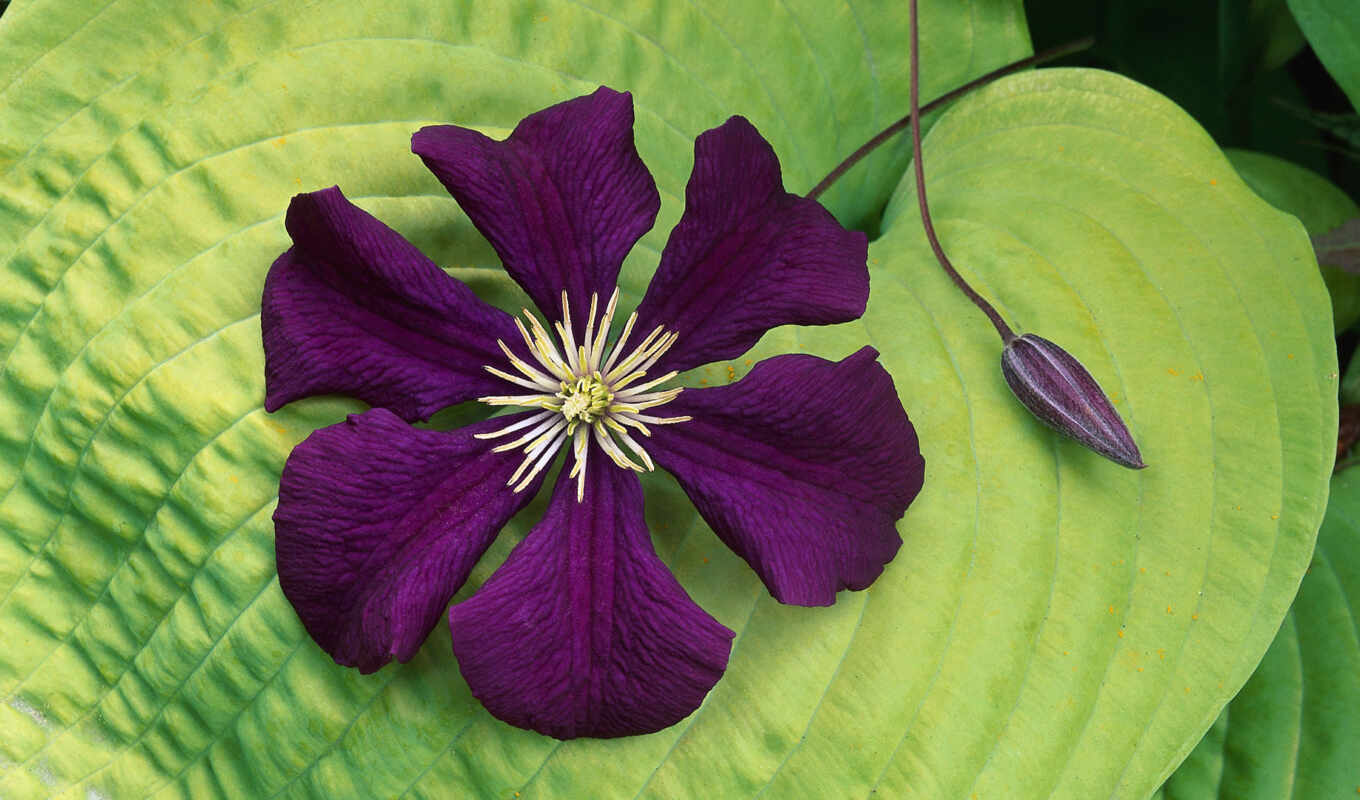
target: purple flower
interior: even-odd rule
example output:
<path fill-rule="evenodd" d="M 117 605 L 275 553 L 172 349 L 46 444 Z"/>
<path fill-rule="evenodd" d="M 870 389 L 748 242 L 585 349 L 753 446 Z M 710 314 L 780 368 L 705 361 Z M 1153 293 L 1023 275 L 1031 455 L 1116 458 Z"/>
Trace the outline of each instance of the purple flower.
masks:
<path fill-rule="evenodd" d="M 725 669 L 733 634 L 696 605 L 657 557 L 644 522 L 640 470 L 669 469 L 719 537 L 749 563 L 779 602 L 829 606 L 840 588 L 867 588 L 900 547 L 895 525 L 921 486 L 924 461 L 890 378 L 868 346 L 838 363 L 798 354 L 765 359 L 738 382 L 714 388 L 663 388 L 678 371 L 739 356 L 775 325 L 844 323 L 862 314 L 868 294 L 865 236 L 844 230 L 818 203 L 784 192 L 776 154 L 747 121 L 737 116 L 698 137 L 684 216 L 671 235 L 647 293 L 613 338 L 619 266 L 627 252 L 652 225 L 659 206 L 658 190 L 633 146 L 631 96 L 603 89 L 526 117 L 504 142 L 455 126 L 428 127 L 414 135 L 412 148 L 445 184 L 547 320 L 525 311 L 522 321 L 486 304 L 381 222 L 349 203 L 337 188 L 296 196 L 285 223 L 294 243 L 272 266 L 264 289 L 262 318 L 269 411 L 308 395 L 342 392 L 375 407 L 312 434 L 292 452 L 283 470 L 275 519 L 279 583 L 311 635 L 337 662 L 368 672 L 413 656 L 501 527 L 538 491 L 558 450 L 569 452 L 544 516 L 480 590 L 448 612 L 455 655 L 470 689 L 496 717 L 559 738 L 637 734 L 669 726 L 694 710 Z M 470 400 L 528 409 L 443 433 L 409 426 L 443 407 Z"/>

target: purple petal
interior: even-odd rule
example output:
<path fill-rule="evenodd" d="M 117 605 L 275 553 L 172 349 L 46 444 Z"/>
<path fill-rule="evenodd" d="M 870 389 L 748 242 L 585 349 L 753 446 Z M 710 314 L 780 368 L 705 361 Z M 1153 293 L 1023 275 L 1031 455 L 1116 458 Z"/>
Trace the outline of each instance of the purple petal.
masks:
<path fill-rule="evenodd" d="M 645 445 L 657 464 L 673 473 L 713 530 L 756 571 L 776 600 L 796 605 L 830 605 L 841 588 L 862 589 L 872 583 L 901 545 L 894 525 L 923 485 L 924 464 L 915 434 L 887 372 L 876 361 L 877 352 L 867 346 L 840 363 L 805 355 L 784 355 L 758 363 L 744 379 L 727 386 L 686 390 L 660 410 L 667 416 L 691 415 L 690 422 L 655 426 Z"/>
<path fill-rule="evenodd" d="M 1094 378 L 1075 358 L 1053 342 L 1033 334 L 1026 334 L 1008 341 L 1003 351 L 1001 364 L 1004 379 L 1020 402 L 1046 425 L 1116 463 L 1132 469 L 1145 469 L 1140 452 L 1127 427 Z"/>
<path fill-rule="evenodd" d="M 446 274 L 405 239 L 372 216 L 350 203 L 336 187 L 293 197 L 285 222 L 295 244 L 274 262 L 266 280 L 262 302 L 262 325 L 266 364 L 266 410 L 273 411 L 294 400 L 316 394 L 341 393 L 390 410 L 409 421 L 427 418 L 444 407 L 482 395 L 505 393 L 510 385 L 482 370 L 485 364 L 505 365 L 506 359 L 495 344 L 498 337 L 515 347 L 522 341 L 510 316 L 478 299 L 467 286 Z"/>
<path fill-rule="evenodd" d="M 394 658 L 406 662 L 413 656 L 475 564 L 506 521 L 533 497 L 542 478 L 518 494 L 505 484 L 523 454 L 491 452 L 495 442 L 476 439 L 473 434 L 502 427 L 519 415 L 501 417 L 449 432 L 414 429 L 385 409 L 374 409 L 313 433 L 293 450 L 283 470 L 275 519 L 277 563 L 281 587 L 314 640 L 339 663 L 371 673 Z"/>
<path fill-rule="evenodd" d="M 656 364 L 655 371 L 683 370 L 714 361 L 734 358 L 749 349 L 769 329 L 784 324 L 831 324 L 857 319 L 864 311 L 868 295 L 867 240 L 863 233 L 847 231 L 817 202 L 790 194 L 783 189 L 780 165 L 772 148 L 746 119 L 734 116 L 721 126 L 704 133 L 696 140 L 694 169 L 687 187 L 685 212 L 668 240 L 655 275 L 639 308 L 638 336 L 660 325 L 680 333 L 676 345 Z"/>
<path fill-rule="evenodd" d="M 643 495 L 637 477 L 610 464 L 598 449 L 591 456 L 584 500 L 577 503 L 575 480 L 560 478 L 544 520 L 516 547 L 505 563 L 472 598 L 451 608 L 449 620 L 459 666 L 474 695 L 499 719 L 558 738 L 622 736 L 656 731 L 677 722 L 696 709 L 724 671 L 733 634 L 693 603 L 653 550 L 643 518 Z"/>
<path fill-rule="evenodd" d="M 505 141 L 495 141 L 478 132 L 457 126 L 434 126 L 421 129 L 412 138 L 412 149 L 438 177 L 498 253 L 508 271 L 549 319 L 561 320 L 561 291 L 567 290 L 579 336 L 592 292 L 600 295 L 601 304 L 612 294 L 622 261 L 637 240 L 652 227 L 660 205 L 654 181 L 635 150 L 632 127 L 634 118 L 631 95 L 602 87 L 592 94 L 560 103 L 525 117 Z"/>

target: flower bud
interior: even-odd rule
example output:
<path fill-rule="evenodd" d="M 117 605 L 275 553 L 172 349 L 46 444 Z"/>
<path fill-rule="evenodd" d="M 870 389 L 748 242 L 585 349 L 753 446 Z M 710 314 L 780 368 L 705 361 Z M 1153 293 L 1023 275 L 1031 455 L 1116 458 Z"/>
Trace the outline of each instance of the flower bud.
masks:
<path fill-rule="evenodd" d="M 1145 468 L 1140 452 L 1127 427 L 1090 373 L 1073 357 L 1053 342 L 1031 333 L 1010 340 L 1005 346 L 1002 356 L 1002 373 L 1011 390 L 1027 409 L 1048 426 L 1118 464 L 1135 469 Z"/>

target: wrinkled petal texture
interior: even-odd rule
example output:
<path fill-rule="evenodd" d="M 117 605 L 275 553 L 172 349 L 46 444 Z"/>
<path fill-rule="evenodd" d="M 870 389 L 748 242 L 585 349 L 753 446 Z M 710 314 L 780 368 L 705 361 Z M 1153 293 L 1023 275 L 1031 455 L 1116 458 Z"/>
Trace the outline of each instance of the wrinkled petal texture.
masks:
<path fill-rule="evenodd" d="M 315 394 L 341 393 L 390 410 L 409 421 L 424 419 L 444 407 L 483 395 L 504 393 L 510 385 L 484 371 L 482 366 L 506 360 L 495 343 L 498 337 L 513 345 L 521 340 L 510 316 L 478 299 L 468 287 L 445 273 L 405 239 L 372 216 L 350 203 L 337 187 L 293 197 L 285 222 L 295 245 L 276 260 L 268 273 L 262 300 L 262 327 L 266 361 L 266 409 L 273 411 L 294 400 Z"/>
<path fill-rule="evenodd" d="M 558 738 L 623 736 L 651 732 L 672 725 L 696 709 L 725 670 L 733 634 L 695 604 L 656 555 L 643 519 L 643 494 L 638 477 L 609 463 L 602 452 L 592 454 L 584 501 L 576 502 L 574 480 L 560 478 L 544 520 L 514 549 L 505 563 L 472 598 L 452 607 L 449 618 L 457 662 L 474 695 L 499 719 Z"/>
<path fill-rule="evenodd" d="M 876 362 L 877 352 L 867 346 L 840 363 L 805 355 L 783 355 L 758 363 L 744 379 L 726 386 L 687 390 L 664 408 L 669 415 L 691 415 L 690 422 L 654 427 L 647 448 L 657 463 L 673 474 L 717 535 L 752 566 L 776 600 L 796 605 L 831 605 L 838 589 L 866 589 L 896 553 L 901 543 L 894 526 L 921 488 L 925 466 L 915 434 L 887 372 Z"/>
<path fill-rule="evenodd" d="M 408 661 L 437 623 L 450 600 L 503 525 L 537 492 L 541 479 L 522 492 L 514 493 L 505 484 L 522 454 L 493 452 L 490 445 L 472 434 L 502 426 L 514 417 L 501 417 L 451 432 L 414 429 L 385 409 L 373 409 L 317 431 L 293 450 L 283 470 L 275 515 L 277 564 L 281 588 L 314 639 L 339 663 L 370 673 L 393 659 Z"/>
<path fill-rule="evenodd" d="M 847 231 L 817 202 L 784 191 L 779 161 L 772 148 L 745 118 L 734 117 L 696 139 L 694 168 L 686 190 L 686 208 L 665 246 L 656 273 L 638 310 L 637 335 L 644 335 L 659 324 L 679 333 L 678 341 L 654 368 L 659 372 L 685 369 L 742 355 L 770 328 L 787 324 L 816 325 L 850 321 L 864 314 L 868 295 L 867 239 L 863 233 Z"/>
<path fill-rule="evenodd" d="M 637 240 L 653 226 L 660 202 L 656 185 L 634 148 L 632 96 L 602 87 L 592 94 L 555 105 L 524 118 L 506 140 L 497 142 L 476 131 L 456 126 L 429 126 L 415 133 L 411 148 L 436 175 L 499 254 L 507 270 L 549 319 L 562 320 L 561 292 L 566 289 L 572 310 L 581 309 L 572 322 L 580 335 L 592 292 L 605 301 L 613 291 L 622 261 Z"/>

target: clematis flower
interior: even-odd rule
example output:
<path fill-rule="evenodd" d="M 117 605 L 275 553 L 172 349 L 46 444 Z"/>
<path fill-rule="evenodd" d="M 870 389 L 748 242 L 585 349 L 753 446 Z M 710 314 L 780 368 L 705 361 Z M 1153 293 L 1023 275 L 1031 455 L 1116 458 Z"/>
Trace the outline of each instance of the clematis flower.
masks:
<path fill-rule="evenodd" d="M 816 202 L 785 193 L 775 152 L 740 116 L 698 137 L 685 207 L 642 302 L 619 326 L 617 277 L 624 256 L 653 223 L 659 207 L 657 188 L 634 148 L 632 97 L 603 88 L 528 116 L 504 142 L 452 125 L 416 132 L 412 148 L 447 187 L 543 315 L 512 316 L 487 304 L 335 188 L 295 196 L 285 218 L 293 244 L 270 268 L 261 305 L 269 411 L 308 395 L 341 392 L 374 407 L 314 433 L 294 449 L 283 470 L 275 519 L 279 583 L 310 634 L 337 662 L 368 672 L 414 655 L 499 530 L 538 491 L 559 451 L 567 454 L 543 518 L 476 593 L 448 610 L 454 653 L 471 691 L 499 719 L 556 737 L 635 735 L 669 726 L 695 710 L 725 669 L 734 634 L 696 605 L 656 555 L 644 519 L 640 472 L 659 466 L 671 472 L 716 534 L 751 565 L 776 600 L 799 605 L 829 605 L 841 589 L 865 589 L 899 549 L 895 524 L 920 488 L 924 461 L 890 378 L 867 347 L 837 363 L 802 354 L 763 360 L 738 382 L 711 388 L 664 387 L 679 371 L 739 356 L 775 325 L 844 323 L 862 314 L 868 293 L 865 236 L 845 230 Z M 470 400 L 523 409 L 448 432 L 411 427 L 441 408 Z"/>

